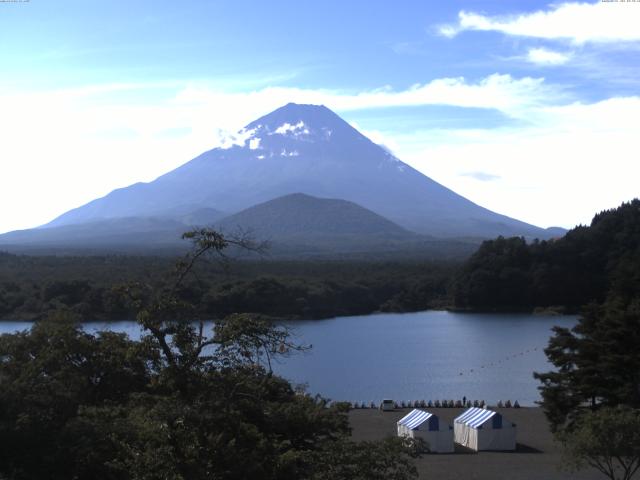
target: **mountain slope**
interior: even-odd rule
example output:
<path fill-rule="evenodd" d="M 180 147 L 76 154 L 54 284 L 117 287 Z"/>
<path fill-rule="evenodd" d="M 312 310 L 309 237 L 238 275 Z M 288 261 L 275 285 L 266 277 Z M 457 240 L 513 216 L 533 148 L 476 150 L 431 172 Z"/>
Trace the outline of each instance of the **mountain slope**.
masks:
<path fill-rule="evenodd" d="M 13 251 L 29 251 L 35 249 L 51 249 L 56 250 L 68 248 L 83 250 L 96 249 L 107 249 L 126 250 L 132 247 L 136 248 L 173 247 L 179 245 L 180 237 L 189 227 L 182 222 L 166 218 L 144 217 L 124 217 L 90 221 L 83 223 L 65 225 L 54 227 L 15 231 L 0 235 L 0 247 Z"/>
<path fill-rule="evenodd" d="M 181 234 L 195 226 L 212 226 L 230 236 L 239 234 L 270 243 L 266 254 L 273 258 L 333 258 L 364 259 L 433 258 L 444 259 L 465 258 L 474 251 L 478 244 L 471 241 L 439 240 L 410 232 L 379 215 L 354 203 L 337 199 L 321 199 L 302 194 L 291 194 L 249 208 L 214 223 L 209 220 L 218 216 L 220 212 L 202 209 L 189 214 L 177 211 L 170 212 L 176 218 L 134 217 L 103 219 L 84 223 L 12 232 L 0 236 L 0 248 L 11 252 L 38 254 L 87 254 L 111 252 L 143 254 L 176 253 L 188 247 L 187 243 L 181 240 Z"/>
<path fill-rule="evenodd" d="M 150 183 L 140 183 L 118 190 L 62 215 L 50 223 L 47 227 L 75 224 L 107 218 L 148 216 L 152 213 L 187 205 L 229 212 L 236 212 L 278 197 L 297 192 L 319 197 L 348 200 L 372 211 L 412 231 L 439 237 L 488 237 L 517 235 L 546 238 L 552 235 L 542 229 L 490 211 L 473 203 L 415 170 L 372 142 L 324 106 L 289 104 L 249 124 L 223 147 L 210 150 Z"/>
<path fill-rule="evenodd" d="M 354 203 L 337 199 L 321 199 L 298 193 L 284 196 L 249 208 L 222 220 L 215 225 L 228 232 L 235 229 L 250 230 L 260 238 L 267 238 L 285 240 L 294 238 L 312 241 L 321 236 L 337 237 L 346 236 L 368 236 L 396 238 L 412 238 L 416 236 L 381 216 Z"/>

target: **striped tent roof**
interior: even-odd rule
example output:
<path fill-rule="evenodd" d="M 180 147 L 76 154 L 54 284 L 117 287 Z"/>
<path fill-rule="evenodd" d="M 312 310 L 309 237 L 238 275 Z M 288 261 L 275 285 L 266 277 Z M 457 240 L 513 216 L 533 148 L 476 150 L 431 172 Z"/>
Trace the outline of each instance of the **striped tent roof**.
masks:
<path fill-rule="evenodd" d="M 497 412 L 481 408 L 474 407 L 468 409 L 462 414 L 456 418 L 455 417 L 455 422 L 464 424 L 469 426 L 473 428 L 477 428 L 493 417 Z"/>
<path fill-rule="evenodd" d="M 416 409 L 413 409 L 411 412 L 399 420 L 397 423 L 405 426 L 412 430 L 417 428 L 434 415 L 432 413 Z"/>

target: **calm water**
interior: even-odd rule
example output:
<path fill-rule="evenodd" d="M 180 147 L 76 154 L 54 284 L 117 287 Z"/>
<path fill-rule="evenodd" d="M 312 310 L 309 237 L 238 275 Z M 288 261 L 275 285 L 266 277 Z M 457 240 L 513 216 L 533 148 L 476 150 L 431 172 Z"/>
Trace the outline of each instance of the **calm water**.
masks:
<path fill-rule="evenodd" d="M 429 311 L 407 314 L 381 314 L 351 317 L 341 317 L 327 320 L 286 322 L 292 328 L 299 343 L 312 344 L 312 351 L 294 356 L 274 366 L 276 371 L 295 383 L 307 383 L 309 391 L 336 400 L 379 402 L 383 397 L 399 400 L 460 399 L 463 395 L 470 399 L 483 399 L 489 402 L 509 399 L 530 406 L 540 398 L 532 372 L 551 369 L 543 352 L 554 325 L 570 327 L 576 322 L 575 317 L 549 317 L 520 314 L 468 314 Z M 140 336 L 138 325 L 133 322 L 86 323 L 88 331 L 104 329 L 127 332 L 133 339 Z M 0 334 L 28 328 L 30 324 L 22 322 L 0 322 Z"/>

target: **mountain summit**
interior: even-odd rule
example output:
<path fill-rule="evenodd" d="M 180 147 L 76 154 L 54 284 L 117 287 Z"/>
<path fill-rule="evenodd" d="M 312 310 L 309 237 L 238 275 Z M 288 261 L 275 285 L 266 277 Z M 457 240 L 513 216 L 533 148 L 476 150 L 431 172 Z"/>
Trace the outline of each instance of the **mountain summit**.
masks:
<path fill-rule="evenodd" d="M 322 198 L 340 199 L 352 202 L 372 211 L 411 231 L 438 237 L 488 237 L 518 235 L 544 238 L 550 236 L 545 230 L 490 211 L 477 205 L 427 177 L 371 141 L 326 107 L 290 103 L 252 122 L 224 142 L 222 146 L 204 153 L 178 168 L 149 183 L 140 183 L 114 191 L 104 197 L 61 215 L 46 227 L 69 225 L 112 218 L 162 216 L 165 212 L 189 208 L 205 208 L 232 214 L 279 197 L 298 192 Z"/>

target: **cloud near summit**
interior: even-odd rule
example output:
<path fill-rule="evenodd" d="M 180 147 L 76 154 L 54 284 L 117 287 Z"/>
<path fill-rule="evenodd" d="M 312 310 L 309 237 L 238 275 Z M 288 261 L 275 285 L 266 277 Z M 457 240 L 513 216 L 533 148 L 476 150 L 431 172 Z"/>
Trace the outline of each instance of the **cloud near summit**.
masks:
<path fill-rule="evenodd" d="M 252 115 L 244 118 L 247 121 L 290 102 L 300 103 L 323 104 L 334 110 L 341 111 L 367 110 L 367 109 L 435 105 L 443 105 L 467 108 L 481 108 L 498 110 L 508 116 L 518 118 L 522 116 L 525 110 L 537 106 L 556 103 L 564 98 L 561 91 L 545 83 L 544 78 L 521 77 L 516 78 L 508 74 L 495 73 L 475 81 L 469 80 L 463 77 L 439 78 L 423 84 L 415 84 L 404 90 L 394 90 L 388 87 L 356 93 L 347 93 L 335 90 L 290 88 L 291 87 L 271 87 L 250 92 L 230 93 L 209 88 L 205 86 L 190 85 L 178 92 L 174 101 L 175 105 L 209 105 L 227 114 L 233 110 L 243 112 L 247 109 L 252 110 Z"/>

